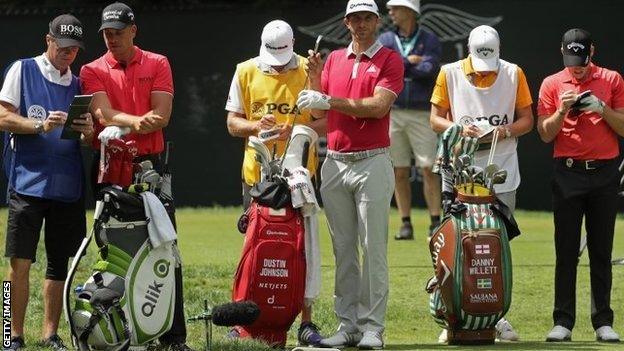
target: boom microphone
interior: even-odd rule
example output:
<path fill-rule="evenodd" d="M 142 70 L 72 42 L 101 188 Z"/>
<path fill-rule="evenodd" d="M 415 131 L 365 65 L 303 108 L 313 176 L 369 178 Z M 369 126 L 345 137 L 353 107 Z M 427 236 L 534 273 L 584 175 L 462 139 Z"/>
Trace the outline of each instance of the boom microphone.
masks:
<path fill-rule="evenodd" d="M 260 314 L 260 310 L 257 304 L 251 301 L 244 301 L 242 302 L 233 302 L 215 306 L 212 311 L 212 320 L 215 325 L 220 326 L 250 325 L 256 321 Z"/>

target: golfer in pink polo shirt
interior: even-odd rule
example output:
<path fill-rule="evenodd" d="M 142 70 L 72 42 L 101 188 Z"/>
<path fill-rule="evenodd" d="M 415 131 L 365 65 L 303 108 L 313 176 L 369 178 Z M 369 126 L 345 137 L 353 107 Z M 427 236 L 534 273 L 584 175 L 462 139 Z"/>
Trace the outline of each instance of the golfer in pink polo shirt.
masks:
<path fill-rule="evenodd" d="M 394 187 L 394 176 L 389 154 L 389 110 L 402 89 L 404 69 L 401 57 L 393 50 L 383 47 L 376 39 L 376 29 L 380 20 L 376 3 L 372 0 L 350 0 L 347 5 L 344 22 L 351 33 L 352 41 L 347 48 L 330 52 L 324 67 L 318 54 L 309 57 L 310 90 L 303 90 L 299 95 L 297 105 L 302 109 L 310 109 L 316 118 L 327 118 L 328 154 L 321 171 L 321 192 L 332 237 L 336 265 L 335 284 L 335 311 L 339 320 L 338 333 L 321 341 L 324 346 L 333 347 L 357 346 L 361 349 L 383 349 L 383 335 L 389 287 L 388 281 L 387 252 L 389 209 Z M 359 258 L 358 242 L 362 251 L 362 263 Z"/>

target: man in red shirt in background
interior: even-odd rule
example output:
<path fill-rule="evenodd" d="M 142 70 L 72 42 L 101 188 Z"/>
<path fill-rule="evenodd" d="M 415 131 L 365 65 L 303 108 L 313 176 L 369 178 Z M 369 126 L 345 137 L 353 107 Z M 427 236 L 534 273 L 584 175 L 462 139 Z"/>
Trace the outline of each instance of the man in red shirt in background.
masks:
<path fill-rule="evenodd" d="M 164 150 L 164 141 L 162 129 L 168 125 L 171 116 L 173 95 L 173 83 L 170 65 L 165 56 L 142 50 L 133 44 L 137 29 L 131 8 L 124 4 L 117 2 L 106 7 L 102 14 L 102 24 L 100 28 L 108 50 L 104 55 L 83 67 L 80 76 L 84 94 L 93 94 L 91 112 L 96 118 L 95 128 L 98 138 L 94 139 L 93 146 L 96 150 L 100 150 L 100 143 L 106 143 L 111 139 L 135 140 L 138 148 L 136 161 L 151 160 L 155 170 L 162 173 L 162 165 L 160 155 Z M 176 267 L 176 299 L 173 323 L 171 329 L 160 337 L 161 344 L 168 346 L 173 350 L 191 350 L 186 344 L 186 331 L 183 306 L 182 281 L 181 267 Z M 174 206 L 172 202 L 165 205 L 175 228 Z M 99 152 L 94 161 L 94 173 L 98 174 Z"/>
<path fill-rule="evenodd" d="M 324 67 L 318 54 L 309 57 L 310 90 L 300 92 L 297 104 L 301 109 L 311 109 L 315 118 L 327 118 L 328 153 L 321 171 L 321 193 L 331 233 L 336 264 L 335 285 L 335 310 L 340 323 L 336 334 L 321 341 L 322 345 L 329 347 L 357 346 L 361 349 L 383 349 L 383 335 L 388 294 L 387 240 L 390 203 L 394 188 L 394 176 L 389 154 L 389 110 L 403 87 L 403 62 L 398 53 L 381 45 L 376 39 L 376 28 L 380 21 L 377 6 L 373 0 L 349 0 L 343 21 L 351 33 L 352 41 L 348 48 L 334 51 L 328 57 Z M 362 250 L 363 260 L 360 265 L 358 241 Z"/>
<path fill-rule="evenodd" d="M 582 29 L 571 29 L 564 34 L 561 48 L 565 69 L 544 79 L 540 89 L 538 108 L 538 131 L 542 140 L 548 143 L 554 141 L 554 174 L 552 183 L 556 257 L 555 280 L 554 326 L 545 341 L 570 341 L 575 321 L 577 267 L 583 217 L 587 234 L 587 245 L 590 261 L 592 324 L 598 341 L 619 342 L 619 335 L 612 329 L 613 311 L 610 306 L 612 275 L 611 257 L 617 208 L 619 136 L 624 136 L 624 82 L 619 73 L 597 66 L 590 61 L 595 49 L 590 34 Z M 585 98 L 581 92 L 591 91 Z"/>

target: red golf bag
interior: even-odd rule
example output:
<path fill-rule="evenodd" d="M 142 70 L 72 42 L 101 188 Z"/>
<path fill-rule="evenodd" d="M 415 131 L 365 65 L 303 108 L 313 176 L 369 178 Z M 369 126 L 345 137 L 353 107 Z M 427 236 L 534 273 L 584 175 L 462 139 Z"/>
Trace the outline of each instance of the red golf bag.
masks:
<path fill-rule="evenodd" d="M 234 302 L 249 300 L 255 302 L 261 310 L 259 318 L 252 325 L 236 327 L 241 337 L 250 337 L 263 340 L 271 345 L 281 347 L 285 346 L 288 330 L 303 307 L 306 269 L 304 241 L 304 223 L 300 211 L 293 209 L 290 205 L 277 209 L 261 205 L 254 201 L 248 211 L 249 219 L 242 255 L 235 276 L 232 297 Z"/>

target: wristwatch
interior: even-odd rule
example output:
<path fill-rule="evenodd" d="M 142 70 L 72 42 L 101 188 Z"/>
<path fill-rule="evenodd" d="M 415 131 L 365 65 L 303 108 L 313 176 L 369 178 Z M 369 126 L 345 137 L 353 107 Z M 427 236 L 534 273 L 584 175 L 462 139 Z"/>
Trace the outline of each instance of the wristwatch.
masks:
<path fill-rule="evenodd" d="M 40 134 L 44 132 L 44 123 L 42 120 L 38 119 L 34 122 L 34 126 L 36 134 Z"/>
<path fill-rule="evenodd" d="M 504 127 L 505 133 L 505 138 L 511 138 L 512 134 L 511 136 L 511 132 L 509 128 L 508 127 Z"/>

